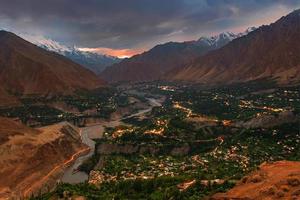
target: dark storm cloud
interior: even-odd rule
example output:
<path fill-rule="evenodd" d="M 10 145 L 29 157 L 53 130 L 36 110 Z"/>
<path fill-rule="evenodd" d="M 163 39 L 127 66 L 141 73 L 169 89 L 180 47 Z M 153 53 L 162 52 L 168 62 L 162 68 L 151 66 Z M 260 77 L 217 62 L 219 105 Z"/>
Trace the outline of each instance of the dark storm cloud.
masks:
<path fill-rule="evenodd" d="M 249 15 L 259 12 L 277 5 L 281 5 L 289 8 L 298 7 L 300 0 L 0 0 L 0 25 L 22 32 L 29 32 L 38 33 L 66 43 L 84 47 L 134 48 L 139 48 L 169 39 L 174 39 L 194 36 L 196 37 L 201 34 L 213 32 L 241 25 Z"/>

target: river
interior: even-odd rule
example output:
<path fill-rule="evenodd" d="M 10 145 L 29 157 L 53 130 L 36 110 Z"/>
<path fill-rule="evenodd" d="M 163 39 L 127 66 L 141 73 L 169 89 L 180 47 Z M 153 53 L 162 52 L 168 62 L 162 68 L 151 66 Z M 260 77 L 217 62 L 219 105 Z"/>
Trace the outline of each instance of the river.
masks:
<path fill-rule="evenodd" d="M 95 147 L 95 143 L 92 139 L 102 138 L 105 128 L 106 127 L 114 127 L 118 126 L 123 123 L 121 121 L 124 119 L 128 119 L 128 118 L 140 116 L 151 111 L 153 107 L 161 106 L 162 105 L 160 99 L 148 98 L 147 99 L 149 102 L 149 108 L 141 110 L 129 116 L 123 117 L 109 121 L 104 121 L 103 123 L 87 127 L 81 128 L 81 136 L 82 142 L 89 146 L 91 150 L 90 151 L 89 153 L 80 157 L 75 161 L 73 165 L 66 169 L 61 179 L 61 182 L 74 184 L 84 182 L 88 180 L 88 176 L 87 174 L 83 172 L 77 171 L 78 167 L 86 160 L 91 157 L 94 153 Z"/>

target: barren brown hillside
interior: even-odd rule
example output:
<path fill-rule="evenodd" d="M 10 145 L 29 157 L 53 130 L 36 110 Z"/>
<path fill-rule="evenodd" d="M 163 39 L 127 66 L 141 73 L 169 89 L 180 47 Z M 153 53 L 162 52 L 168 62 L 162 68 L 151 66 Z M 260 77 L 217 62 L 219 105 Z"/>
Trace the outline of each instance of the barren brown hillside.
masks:
<path fill-rule="evenodd" d="M 235 187 L 226 193 L 224 194 L 217 194 L 212 197 L 211 200 L 228 200 L 232 199 L 249 200 L 273 200 L 277 199 L 284 200 L 296 200 L 300 199 L 300 162 L 280 161 L 275 163 L 267 164 L 262 164 L 259 170 L 242 179 L 242 181 Z"/>
<path fill-rule="evenodd" d="M 0 31 L 0 82 L 5 91 L 10 94 L 40 94 L 44 95 L 53 94 L 68 94 L 77 89 L 94 89 L 98 87 L 103 86 L 104 82 L 99 79 L 95 74 L 79 65 L 64 57 L 55 53 L 50 52 L 40 48 L 26 41 L 12 33 L 4 31 Z M 1 96 L 4 96 L 3 91 Z"/>
<path fill-rule="evenodd" d="M 82 153 L 88 152 L 88 147 L 82 144 L 78 130 L 74 127 L 66 123 L 63 123 L 38 129 L 32 129 L 6 118 L 0 118 L 0 173 L 0 199 L 12 198 L 14 197 L 19 198 L 23 196 L 27 196 L 40 190 L 50 189 L 55 184 L 56 180 L 64 167 L 72 162 L 73 159 Z"/>

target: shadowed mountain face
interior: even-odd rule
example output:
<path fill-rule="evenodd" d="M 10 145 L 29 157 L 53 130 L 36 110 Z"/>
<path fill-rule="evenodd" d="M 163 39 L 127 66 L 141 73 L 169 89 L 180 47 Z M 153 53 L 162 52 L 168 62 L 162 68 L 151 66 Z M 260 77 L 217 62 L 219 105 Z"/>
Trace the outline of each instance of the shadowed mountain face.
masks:
<path fill-rule="evenodd" d="M 232 40 L 241 36 L 253 30 L 253 28 L 248 30 L 244 33 L 236 34 L 227 32 L 213 37 L 203 37 L 196 41 L 185 42 L 181 43 L 175 42 L 170 42 L 165 44 L 159 45 L 155 47 L 150 50 L 139 55 L 133 56 L 132 58 L 126 59 L 119 63 L 109 67 L 100 74 L 100 77 L 110 82 L 120 82 L 124 81 L 133 82 L 139 82 L 156 80 L 160 78 L 169 71 L 180 68 L 186 65 L 196 58 L 207 53 L 212 50 L 217 49 L 225 45 Z"/>
<path fill-rule="evenodd" d="M 263 26 L 247 35 L 232 41 L 227 45 L 204 56 L 194 61 L 193 63 L 182 69 L 169 73 L 167 77 L 169 80 L 182 81 L 188 81 L 213 84 L 224 83 L 241 82 L 264 78 L 272 78 L 277 79 L 278 82 L 283 84 L 299 82 L 300 78 L 300 19 L 300 10 L 297 10 L 275 22 L 269 26 Z"/>
<path fill-rule="evenodd" d="M 78 89 L 94 89 L 98 87 L 103 86 L 104 82 L 100 80 L 95 74 L 79 65 L 62 56 L 55 53 L 49 52 L 30 43 L 10 32 L 0 31 L 0 81 L 1 85 L 0 92 L 1 90 L 0 96 L 2 99 L 7 98 L 8 94 L 28 95 L 33 94 L 45 95 L 60 94 L 69 94 Z"/>

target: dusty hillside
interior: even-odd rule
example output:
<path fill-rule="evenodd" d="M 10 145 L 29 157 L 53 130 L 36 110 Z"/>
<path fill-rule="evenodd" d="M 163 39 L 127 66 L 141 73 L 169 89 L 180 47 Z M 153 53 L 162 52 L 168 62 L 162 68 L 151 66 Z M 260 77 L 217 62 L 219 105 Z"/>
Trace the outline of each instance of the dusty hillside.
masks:
<path fill-rule="evenodd" d="M 55 182 L 64 167 L 72 162 L 73 159 L 81 153 L 85 153 L 89 149 L 84 145 L 82 144 L 78 130 L 67 123 L 63 123 L 38 129 L 32 129 L 6 118 L 0 118 L 0 173 L 0 199 L 7 198 L 27 196 L 42 189 L 51 188 Z"/>
<path fill-rule="evenodd" d="M 166 76 L 171 80 L 190 81 L 209 84 L 217 84 L 224 83 L 241 82 L 263 78 L 272 78 L 276 79 L 281 83 L 294 83 L 300 81 L 300 10 L 297 10 L 274 23 L 269 26 L 263 26 L 243 37 L 234 40 L 222 48 L 214 51 L 198 59 L 190 65 L 181 70 L 174 71 Z"/>
<path fill-rule="evenodd" d="M 300 199 L 300 162 L 280 161 L 270 164 L 262 164 L 259 170 L 242 179 L 242 181 L 235 187 L 229 191 L 225 194 L 217 194 L 212 197 L 211 200 L 243 199 L 248 200 L 273 200 L 277 199 L 284 200 L 296 200 Z"/>
<path fill-rule="evenodd" d="M 0 82 L 5 91 L 10 94 L 39 94 L 43 95 L 52 94 L 68 94 L 77 89 L 94 89 L 98 87 L 103 86 L 104 82 L 99 79 L 95 74 L 79 65 L 64 57 L 55 53 L 49 52 L 26 41 L 12 33 L 4 31 L 0 31 Z M 3 91 L 1 96 L 4 96 Z"/>

